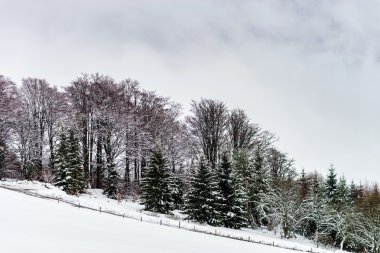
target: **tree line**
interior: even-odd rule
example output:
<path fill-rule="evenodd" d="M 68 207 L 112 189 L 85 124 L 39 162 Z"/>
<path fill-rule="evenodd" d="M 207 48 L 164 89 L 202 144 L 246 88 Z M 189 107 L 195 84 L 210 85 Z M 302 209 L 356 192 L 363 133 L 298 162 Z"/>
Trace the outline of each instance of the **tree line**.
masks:
<path fill-rule="evenodd" d="M 182 117 L 181 105 L 150 91 L 143 89 L 136 80 L 128 79 L 116 81 L 111 77 L 99 74 L 82 74 L 61 91 L 43 79 L 25 77 L 19 87 L 7 77 L 0 75 L 0 179 L 5 177 L 50 182 L 60 187 L 69 194 L 83 193 L 86 188 L 101 188 L 109 198 L 138 197 L 148 211 L 168 213 L 176 209 L 182 211 L 189 220 L 237 229 L 244 227 L 265 228 L 276 231 L 286 238 L 302 235 L 322 244 L 326 244 L 354 251 L 380 252 L 380 196 L 378 186 L 347 183 L 344 177 L 338 177 L 332 165 L 326 178 L 316 172 L 308 174 L 296 171 L 293 160 L 275 147 L 277 137 L 250 120 L 243 109 L 229 109 L 223 102 L 210 99 L 202 99 L 192 102 L 190 115 Z"/>

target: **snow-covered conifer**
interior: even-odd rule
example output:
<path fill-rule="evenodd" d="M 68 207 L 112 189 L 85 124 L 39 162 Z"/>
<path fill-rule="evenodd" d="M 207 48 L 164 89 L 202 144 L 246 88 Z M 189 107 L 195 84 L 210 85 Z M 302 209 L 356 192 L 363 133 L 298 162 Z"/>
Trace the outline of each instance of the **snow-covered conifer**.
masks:
<path fill-rule="evenodd" d="M 142 193 L 141 198 L 142 202 L 145 206 L 145 210 L 163 213 L 169 213 L 173 208 L 172 191 L 171 193 L 172 182 L 172 178 L 169 172 L 167 165 L 166 160 L 161 149 L 156 146 L 152 151 L 152 152 L 148 168 L 146 170 L 145 175 L 142 181 L 141 189 Z"/>
<path fill-rule="evenodd" d="M 213 225 L 218 225 L 220 214 L 217 213 L 215 206 L 217 202 L 217 193 L 218 189 L 215 186 L 213 176 L 211 173 L 211 169 L 207 162 L 202 158 L 196 170 L 190 180 L 190 188 L 187 194 L 185 202 L 185 214 L 187 214 L 187 219 L 194 220 L 201 223 L 207 223 Z"/>
<path fill-rule="evenodd" d="M 238 176 L 233 170 L 231 162 L 229 160 L 227 153 L 223 153 L 222 157 L 221 162 L 218 169 L 219 178 L 219 182 L 220 198 L 219 204 L 222 221 L 222 223 L 225 227 L 234 228 L 240 228 L 246 225 L 245 213 L 243 207 L 243 198 L 242 185 L 238 180 Z"/>

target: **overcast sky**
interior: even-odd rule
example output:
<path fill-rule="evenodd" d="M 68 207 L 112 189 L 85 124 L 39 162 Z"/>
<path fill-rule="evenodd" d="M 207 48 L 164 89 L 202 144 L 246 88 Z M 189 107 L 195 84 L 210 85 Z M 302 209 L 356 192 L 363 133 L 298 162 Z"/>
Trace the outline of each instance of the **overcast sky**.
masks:
<path fill-rule="evenodd" d="M 65 86 L 82 72 L 107 74 L 118 80 L 129 77 L 139 80 L 143 87 L 157 92 L 183 104 L 186 112 L 192 99 L 204 97 L 225 101 L 230 108 L 239 107 L 247 111 L 251 119 L 279 136 L 278 147 L 296 159 L 298 168 L 310 171 L 318 170 L 326 175 L 330 163 L 334 163 L 339 173 L 356 180 L 380 181 L 380 28 L 379 24 L 380 2 L 368 0 L 364 2 L 355 0 L 315 1 L 296 0 L 217 1 L 153 0 L 149 1 L 83 0 L 48 1 L 38 0 L 0 0 L 0 73 L 9 77 L 18 83 L 26 76 L 44 78 L 54 85 Z"/>

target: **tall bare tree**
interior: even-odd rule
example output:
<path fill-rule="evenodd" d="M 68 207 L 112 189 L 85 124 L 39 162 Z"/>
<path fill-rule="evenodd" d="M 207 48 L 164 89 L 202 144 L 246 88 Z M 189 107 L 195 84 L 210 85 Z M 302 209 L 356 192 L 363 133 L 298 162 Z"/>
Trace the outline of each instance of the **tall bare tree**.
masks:
<path fill-rule="evenodd" d="M 5 173 L 8 166 L 7 161 L 9 161 L 8 156 L 10 155 L 11 137 L 11 131 L 15 124 L 16 120 L 16 111 L 17 113 L 19 102 L 18 104 L 16 85 L 9 79 L 1 75 L 0 76 L 0 178 L 6 175 Z"/>
<path fill-rule="evenodd" d="M 226 106 L 223 102 L 209 99 L 202 99 L 198 102 L 193 100 L 191 113 L 194 115 L 188 117 L 187 121 L 190 127 L 192 134 L 198 139 L 198 143 L 202 150 L 204 156 L 210 164 L 213 169 L 215 169 L 222 146 L 225 144 L 226 138 L 226 129 L 227 125 L 228 113 Z"/>

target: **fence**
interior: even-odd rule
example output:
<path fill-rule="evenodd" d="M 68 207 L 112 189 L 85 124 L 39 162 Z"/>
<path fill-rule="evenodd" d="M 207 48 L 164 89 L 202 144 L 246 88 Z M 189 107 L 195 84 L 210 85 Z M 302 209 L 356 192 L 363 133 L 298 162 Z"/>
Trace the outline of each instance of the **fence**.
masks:
<path fill-rule="evenodd" d="M 294 247 L 287 246 L 275 244 L 275 242 L 256 241 L 250 236 L 245 237 L 241 236 L 225 235 L 219 232 L 215 228 L 214 232 L 203 230 L 194 225 L 192 227 L 186 226 L 181 226 L 181 220 L 178 221 L 178 225 L 175 225 L 163 222 L 163 220 L 156 217 L 156 221 L 152 220 L 143 219 L 143 216 L 138 217 L 126 214 L 127 213 L 117 213 L 117 212 L 104 209 L 102 207 L 96 208 L 86 206 L 70 201 L 60 198 L 47 196 L 31 192 L 34 189 L 19 189 L 11 187 L 4 186 L 0 186 L 2 188 L 26 194 L 27 195 L 39 198 L 53 200 L 59 203 L 61 202 L 72 205 L 72 206 L 89 210 L 95 211 L 100 213 L 104 213 L 125 218 L 137 220 L 141 222 L 145 222 L 149 223 L 163 225 L 161 226 L 175 227 L 179 229 L 190 231 L 222 237 L 237 240 L 263 245 L 302 252 L 307 252 L 316 253 L 320 251 L 313 251 L 313 247 L 309 250 L 305 250 Z"/>

